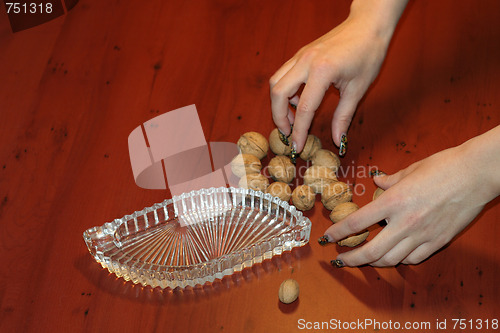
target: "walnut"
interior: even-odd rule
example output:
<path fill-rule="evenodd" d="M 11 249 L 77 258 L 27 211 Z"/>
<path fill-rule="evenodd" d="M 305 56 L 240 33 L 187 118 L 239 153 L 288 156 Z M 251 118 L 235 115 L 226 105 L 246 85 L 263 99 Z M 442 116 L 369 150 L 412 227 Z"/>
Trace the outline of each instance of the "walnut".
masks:
<path fill-rule="evenodd" d="M 263 175 L 259 173 L 255 173 L 253 174 L 248 174 L 241 178 L 239 182 L 239 187 L 244 188 L 251 189 L 264 192 L 268 186 L 269 184 L 269 180 Z"/>
<path fill-rule="evenodd" d="M 267 154 L 269 146 L 266 138 L 261 134 L 257 132 L 247 132 L 240 137 L 237 144 L 242 154 L 251 154 L 256 156 L 260 159 L 264 158 Z"/>
<path fill-rule="evenodd" d="M 315 165 L 308 168 L 304 174 L 303 180 L 305 185 L 309 185 L 315 193 L 321 193 L 324 187 L 329 184 L 338 181 L 334 171 L 326 166 L 321 166 Z"/>
<path fill-rule="evenodd" d="M 261 161 L 255 155 L 247 154 L 238 154 L 231 162 L 231 169 L 233 173 L 238 177 L 242 177 L 246 174 L 259 173 L 262 168 Z"/>
<path fill-rule="evenodd" d="M 325 186 L 322 192 L 321 199 L 324 206 L 329 210 L 334 209 L 338 204 L 351 201 L 353 194 L 351 188 L 345 183 L 340 181 L 336 181 Z"/>
<path fill-rule="evenodd" d="M 282 303 L 289 304 L 293 302 L 298 298 L 299 294 L 299 285 L 297 281 L 293 279 L 287 279 L 281 283 L 279 290 L 279 299 Z"/>
<path fill-rule="evenodd" d="M 291 145 L 285 145 L 281 140 L 279 135 L 279 131 L 276 127 L 270 134 L 269 139 L 269 145 L 272 152 L 277 155 L 290 155 L 291 153 Z"/>
<path fill-rule="evenodd" d="M 319 138 L 311 134 L 309 134 L 307 138 L 306 142 L 302 151 L 300 154 L 300 156 L 303 160 L 308 161 L 310 160 L 316 151 L 322 148 L 321 142 Z"/>
<path fill-rule="evenodd" d="M 277 197 L 282 200 L 287 202 L 290 200 L 292 193 L 291 189 L 289 185 L 283 182 L 274 182 L 269 185 L 266 190 L 266 193 L 268 193 L 275 197 Z"/>
<path fill-rule="evenodd" d="M 336 223 L 340 221 L 346 217 L 350 214 L 358 210 L 359 209 L 358 205 L 352 202 L 345 202 L 347 203 L 342 203 L 336 206 L 331 212 L 329 217 L 333 223 Z"/>
<path fill-rule="evenodd" d="M 295 166 L 287 156 L 278 155 L 274 157 L 269 161 L 268 168 L 270 176 L 276 181 L 280 181 L 285 183 L 289 183 L 295 178 L 296 170 Z"/>
<path fill-rule="evenodd" d="M 313 166 L 325 166 L 331 169 L 335 172 L 337 172 L 337 171 L 340 166 L 340 160 L 338 156 L 334 153 L 328 150 L 324 149 L 318 149 L 314 154 L 311 159 Z"/>
<path fill-rule="evenodd" d="M 311 187 L 307 185 L 301 185 L 296 187 L 292 193 L 292 202 L 295 207 L 300 210 L 304 211 L 312 209 L 315 203 L 315 194 Z"/>
<path fill-rule="evenodd" d="M 360 208 L 354 203 L 350 202 L 346 202 L 338 205 L 334 208 L 330 214 L 330 218 L 333 223 L 337 223 L 352 213 L 358 210 Z M 338 245 L 343 246 L 353 247 L 359 245 L 368 238 L 369 232 L 368 230 L 355 235 L 350 236 L 342 240 L 337 242 Z"/>

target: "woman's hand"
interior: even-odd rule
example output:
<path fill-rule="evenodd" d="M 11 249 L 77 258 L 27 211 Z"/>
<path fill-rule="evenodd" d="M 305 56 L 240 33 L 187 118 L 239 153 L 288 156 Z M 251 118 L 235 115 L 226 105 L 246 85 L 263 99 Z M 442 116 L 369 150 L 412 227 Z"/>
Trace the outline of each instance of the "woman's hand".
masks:
<path fill-rule="evenodd" d="M 339 146 L 341 135 L 346 133 L 358 103 L 377 75 L 383 61 L 396 24 L 407 2 L 401 0 L 389 1 L 377 1 L 365 2 L 353 1 L 350 15 L 344 22 L 320 38 L 301 49 L 276 72 L 270 80 L 273 119 L 280 131 L 286 135 L 290 135 L 290 124 L 294 124 L 292 139 L 298 153 L 302 150 L 315 112 L 319 106 L 327 89 L 333 84 L 340 92 L 340 99 L 332 121 L 332 139 Z M 289 108 L 289 103 L 297 107 L 295 116 Z M 303 83 L 305 86 L 300 96 L 296 95 Z"/>
<path fill-rule="evenodd" d="M 387 191 L 373 201 L 326 230 L 325 235 L 332 242 L 338 241 L 352 234 L 357 233 L 382 220 L 386 220 L 387 224 L 371 241 L 356 249 L 340 254 L 337 258 L 337 265 L 357 266 L 367 264 L 374 266 L 393 266 L 399 263 L 410 264 L 420 263 L 449 242 L 475 218 L 486 204 L 500 194 L 500 178 L 496 171 L 500 165 L 500 126 L 493 130 L 462 145 L 433 155 L 393 175 L 383 175 L 374 177 L 375 184 Z"/>

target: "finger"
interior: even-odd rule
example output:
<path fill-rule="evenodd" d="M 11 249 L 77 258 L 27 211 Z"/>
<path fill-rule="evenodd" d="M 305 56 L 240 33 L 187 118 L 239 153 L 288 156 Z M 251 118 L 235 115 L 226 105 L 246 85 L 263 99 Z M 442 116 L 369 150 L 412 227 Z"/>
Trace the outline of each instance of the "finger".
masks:
<path fill-rule="evenodd" d="M 347 133 L 349 127 L 351 122 L 358 103 L 362 96 L 362 94 L 356 93 L 347 88 L 342 93 L 338 104 L 333 116 L 332 123 L 332 136 L 334 143 L 338 146 L 340 146 L 340 138 L 342 134 Z"/>
<path fill-rule="evenodd" d="M 324 235 L 326 235 L 331 242 L 336 242 L 345 238 L 350 235 L 358 233 L 366 229 L 372 225 L 387 218 L 388 216 L 386 205 L 382 202 L 382 197 L 379 202 L 373 201 L 351 214 L 341 221 L 332 225 L 325 231 Z"/>
<path fill-rule="evenodd" d="M 351 267 L 374 263 L 378 261 L 400 242 L 404 238 L 403 234 L 388 227 L 385 227 L 370 241 L 361 247 L 355 249 L 341 254 L 337 256 L 337 260 L 341 260 L 345 266 L 349 266 Z"/>
<path fill-rule="evenodd" d="M 275 86 L 277 82 L 279 82 L 284 75 L 295 65 L 296 61 L 295 57 L 290 59 L 286 62 L 274 73 L 270 79 L 270 87 L 271 89 Z"/>
<path fill-rule="evenodd" d="M 296 145 L 296 152 L 301 152 L 305 144 L 307 138 L 308 132 L 315 114 L 324 96 L 327 89 L 329 88 L 330 82 L 324 75 L 310 75 L 308 80 L 300 97 L 295 116 L 294 131 L 293 129 L 292 140 Z"/>
<path fill-rule="evenodd" d="M 296 109 L 298 104 L 300 100 L 300 97 L 297 95 L 293 96 L 289 101 L 289 102 L 292 106 L 295 110 Z"/>
<path fill-rule="evenodd" d="M 427 242 L 422 244 L 415 249 L 405 258 L 402 261 L 403 264 L 410 264 L 414 265 L 420 263 L 426 259 L 439 249 L 434 246 L 431 242 Z"/>
<path fill-rule="evenodd" d="M 419 246 L 416 241 L 410 237 L 406 237 L 397 244 L 378 260 L 370 264 L 371 266 L 380 267 L 387 267 L 394 266 L 402 262 L 415 248 Z"/>
<path fill-rule="evenodd" d="M 421 161 L 420 161 L 413 164 L 406 168 L 399 171 L 394 174 L 390 175 L 386 175 L 382 174 L 373 177 L 376 185 L 384 190 L 386 190 L 414 171 L 421 163 Z"/>
<path fill-rule="evenodd" d="M 276 125 L 281 132 L 286 135 L 290 135 L 290 122 L 288 116 L 290 110 L 289 107 L 289 98 L 294 95 L 306 79 L 307 72 L 301 70 L 294 65 L 271 89 L 271 102 L 273 119 Z"/>

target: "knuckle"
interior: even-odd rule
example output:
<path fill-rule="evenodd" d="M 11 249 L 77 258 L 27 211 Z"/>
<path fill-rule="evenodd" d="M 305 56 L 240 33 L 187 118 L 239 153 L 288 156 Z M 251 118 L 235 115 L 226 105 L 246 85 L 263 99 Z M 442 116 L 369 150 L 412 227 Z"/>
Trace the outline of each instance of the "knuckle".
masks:
<path fill-rule="evenodd" d="M 274 98 L 278 98 L 282 96 L 283 96 L 283 90 L 282 90 L 280 85 L 278 83 L 271 88 L 271 98 L 276 99 Z"/>

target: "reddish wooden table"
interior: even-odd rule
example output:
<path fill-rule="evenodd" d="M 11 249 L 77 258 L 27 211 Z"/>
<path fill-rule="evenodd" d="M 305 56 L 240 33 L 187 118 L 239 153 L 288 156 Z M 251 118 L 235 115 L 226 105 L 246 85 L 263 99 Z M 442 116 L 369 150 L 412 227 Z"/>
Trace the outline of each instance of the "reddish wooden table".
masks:
<path fill-rule="evenodd" d="M 82 231 L 166 199 L 166 191 L 143 190 L 134 184 L 128 153 L 127 137 L 135 127 L 159 114 L 193 103 L 197 106 L 207 141 L 236 142 L 241 133 L 255 129 L 267 135 L 273 127 L 270 111 L 268 79 L 295 51 L 342 21 L 348 13 L 350 1 L 137 1 L 119 2 L 82 0 L 66 15 L 31 29 L 12 34 L 4 9 L 0 11 L 0 332 L 148 331 L 175 332 L 293 332 L 317 322 L 371 320 L 381 323 L 431 323 L 432 329 L 413 330 L 419 332 L 436 330 L 436 320 L 447 321 L 447 332 L 453 331 L 453 319 L 476 320 L 500 320 L 499 262 L 500 208 L 496 199 L 453 243 L 420 265 L 381 269 L 369 267 L 336 270 L 328 264 L 341 249 L 335 246 L 321 247 L 315 241 L 331 223 L 321 205 L 307 213 L 313 224 L 310 244 L 212 284 L 181 290 L 154 290 L 137 286 L 111 275 L 92 259 L 82 239 Z M 500 83 L 500 3 L 496 1 L 425 1 L 411 2 L 400 23 L 381 74 L 358 109 L 349 132 L 350 146 L 342 165 L 356 171 L 370 164 L 391 173 L 442 149 L 453 146 L 500 124 Z M 339 96 L 332 90 L 321 106 L 311 130 L 327 148 L 337 151 L 330 140 L 330 120 Z M 300 283 L 300 300 L 286 307 L 278 302 L 277 293 L 281 280 L 292 277 Z M 357 184 L 356 204 L 369 203 L 374 186 L 370 178 L 356 172 L 343 178 Z M 372 326 L 357 331 L 373 331 Z"/>

